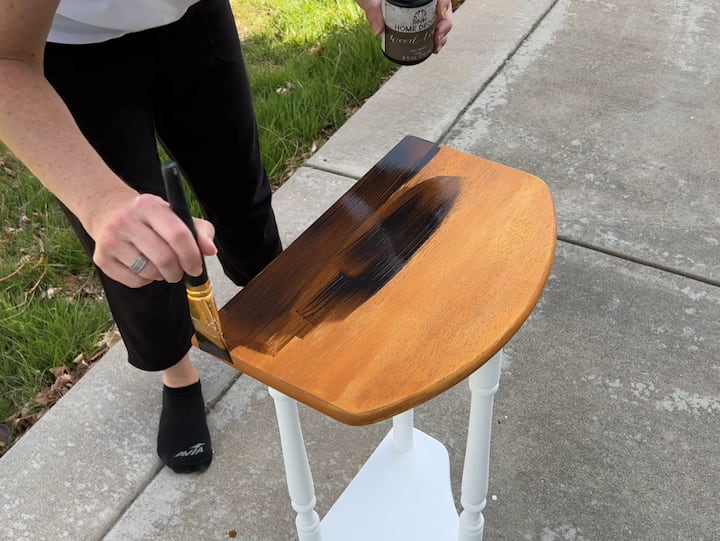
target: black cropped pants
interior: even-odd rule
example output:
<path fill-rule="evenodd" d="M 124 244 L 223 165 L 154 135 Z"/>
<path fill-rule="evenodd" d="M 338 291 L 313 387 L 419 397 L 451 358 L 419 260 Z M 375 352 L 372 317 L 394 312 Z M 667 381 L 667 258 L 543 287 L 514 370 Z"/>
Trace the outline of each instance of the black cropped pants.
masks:
<path fill-rule="evenodd" d="M 271 190 L 260 157 L 258 135 L 246 72 L 235 25 L 227 0 L 203 0 L 191 7 L 182 19 L 169 25 L 131 34 L 102 43 L 83 45 L 47 44 L 45 54 L 45 75 L 66 103 L 86 138 L 117 175 L 139 192 L 164 196 L 157 142 L 158 138 L 181 168 L 201 204 L 205 217 L 215 225 L 219 259 L 227 275 L 239 286 L 247 283 L 282 250 L 271 204 Z M 128 351 L 130 363 L 143 370 L 163 370 L 177 363 L 189 349 L 193 331 L 183 284 L 157 282 L 133 290 L 99 272 L 109 305 Z M 94 242 L 74 215 L 65 210 L 87 253 L 93 254 Z"/>

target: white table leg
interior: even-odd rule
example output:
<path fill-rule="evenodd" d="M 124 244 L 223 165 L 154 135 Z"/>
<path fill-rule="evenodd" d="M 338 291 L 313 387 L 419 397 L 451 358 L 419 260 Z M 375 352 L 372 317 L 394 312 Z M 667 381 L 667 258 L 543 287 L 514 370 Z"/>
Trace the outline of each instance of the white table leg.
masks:
<path fill-rule="evenodd" d="M 406 452 L 413 448 L 414 429 L 413 425 L 414 417 L 413 409 L 411 409 L 403 413 L 393 417 L 393 442 L 396 449 L 401 452 Z"/>
<path fill-rule="evenodd" d="M 461 501 L 463 510 L 460 516 L 458 537 L 459 541 L 482 541 L 484 529 L 484 518 L 482 512 L 485 508 L 488 486 L 490 441 L 492 421 L 493 398 L 498 388 L 502 361 L 502 349 L 478 370 L 470 376 L 469 383 L 472 395 L 467 445 L 463 471 Z"/>
<path fill-rule="evenodd" d="M 293 509 L 297 512 L 296 525 L 300 541 L 322 541 L 319 516 L 315 510 L 316 501 L 312 476 L 308 461 L 297 410 L 297 402 L 285 395 L 269 387 L 269 392 L 275 403 L 288 488 Z"/>

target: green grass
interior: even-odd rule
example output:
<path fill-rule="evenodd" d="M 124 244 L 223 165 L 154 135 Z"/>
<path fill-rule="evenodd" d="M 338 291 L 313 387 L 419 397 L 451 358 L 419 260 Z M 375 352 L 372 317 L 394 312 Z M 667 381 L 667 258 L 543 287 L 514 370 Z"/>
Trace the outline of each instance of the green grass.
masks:
<path fill-rule="evenodd" d="M 38 391 L 52 380 L 49 368 L 69 363 L 80 353 L 92 354 L 100 335 L 107 330 L 110 321 L 106 305 L 101 299 L 90 263 L 53 198 L 28 171 L 21 166 L 4 147 L 0 147 L 0 330 L 0 420 L 5 419 L 28 404 Z"/>
<path fill-rule="evenodd" d="M 233 1 L 239 29 L 244 38 L 243 48 L 250 76 L 265 162 L 273 184 L 280 184 L 292 169 L 307 156 L 315 141 L 340 127 L 348 116 L 348 110 L 375 92 L 381 81 L 390 71 L 390 64 L 381 53 L 377 38 L 373 36 L 361 11 L 354 1 L 292 0 L 281 2 L 270 0 Z"/>
<path fill-rule="evenodd" d="M 28 171 L 0 143 L 0 424 L 16 412 L 41 407 L 33 405 L 32 398 L 52 381 L 51 368 L 63 365 L 69 366 L 79 354 L 92 355 L 98 348 L 98 342 L 112 322 L 90 262 L 52 197 Z M 303 160 L 347 119 L 351 111 L 376 90 L 392 68 L 382 54 L 376 37 L 371 34 L 362 12 L 352 0 L 231 0 L 241 37 L 252 88 L 266 167 L 274 185 L 279 186 Z"/>

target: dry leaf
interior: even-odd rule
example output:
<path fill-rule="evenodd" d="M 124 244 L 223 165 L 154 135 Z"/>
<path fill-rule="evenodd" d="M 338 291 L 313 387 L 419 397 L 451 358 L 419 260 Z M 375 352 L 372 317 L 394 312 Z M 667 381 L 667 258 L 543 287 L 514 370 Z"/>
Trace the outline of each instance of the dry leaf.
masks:
<path fill-rule="evenodd" d="M 40 392 L 33 398 L 33 403 L 45 406 L 49 404 L 54 401 L 53 394 L 51 389 L 47 389 Z"/>
<path fill-rule="evenodd" d="M 8 426 L 4 424 L 0 424 L 0 448 L 8 446 L 12 440 L 12 431 Z"/>
<path fill-rule="evenodd" d="M 59 366 L 51 368 L 49 371 L 54 375 L 56 379 L 61 376 L 67 373 L 67 368 L 63 365 L 64 366 Z"/>
<path fill-rule="evenodd" d="M 289 81 L 286 81 L 285 86 L 276 88 L 276 93 L 279 94 L 284 94 L 293 91 L 295 88 L 295 84 Z"/>
<path fill-rule="evenodd" d="M 97 345 L 100 347 L 110 348 L 120 341 L 121 338 L 117 327 L 113 325 L 109 330 L 104 333 Z"/>
<path fill-rule="evenodd" d="M 57 378 L 55 383 L 52 388 L 57 392 L 62 394 L 72 386 L 73 380 L 73 376 L 66 373 Z"/>
<path fill-rule="evenodd" d="M 361 105 L 352 105 L 354 106 L 350 106 L 345 109 L 345 115 L 348 119 L 352 116 L 360 109 Z"/>

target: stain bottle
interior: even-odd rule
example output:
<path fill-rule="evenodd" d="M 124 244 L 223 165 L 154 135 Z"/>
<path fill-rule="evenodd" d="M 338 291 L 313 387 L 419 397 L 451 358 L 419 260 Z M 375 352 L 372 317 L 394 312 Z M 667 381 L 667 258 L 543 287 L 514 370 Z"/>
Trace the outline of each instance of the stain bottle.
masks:
<path fill-rule="evenodd" d="M 422 62 L 432 54 L 434 47 L 434 38 L 437 0 L 383 0 L 383 14 L 385 21 L 385 29 L 382 35 L 381 47 L 385 56 L 395 63 L 403 65 L 413 65 Z"/>

